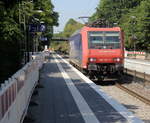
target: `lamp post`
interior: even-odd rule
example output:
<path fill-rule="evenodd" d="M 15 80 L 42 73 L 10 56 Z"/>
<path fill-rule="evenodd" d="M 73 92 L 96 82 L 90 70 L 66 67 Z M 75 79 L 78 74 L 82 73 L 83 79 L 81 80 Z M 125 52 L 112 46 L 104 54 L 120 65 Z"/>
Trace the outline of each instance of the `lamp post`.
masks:
<path fill-rule="evenodd" d="M 24 61 L 23 64 L 27 63 L 29 60 L 29 56 L 30 58 L 29 53 L 30 48 L 29 45 L 29 35 L 28 26 L 27 17 L 25 11 L 26 2 L 19 0 L 18 0 L 19 6 L 19 19 L 20 29 L 22 24 L 23 25 L 23 29 L 24 39 L 21 45 L 21 48 L 23 52 L 24 57 L 23 60 Z M 29 1 L 31 3 L 34 1 L 31 1 L 33 0 Z"/>
<path fill-rule="evenodd" d="M 38 30 L 34 33 L 36 33 L 35 40 L 34 41 L 36 42 L 33 42 L 34 50 L 36 52 L 38 52 L 38 48 L 39 42 L 38 44 L 39 40 L 38 42 L 39 38 L 39 37 L 37 33 L 39 30 Z M 43 24 L 44 22 L 45 21 L 40 21 L 40 19 L 38 18 L 34 18 L 36 25 L 37 27 L 39 24 Z M 44 11 L 40 10 L 33 10 L 38 13 L 42 13 Z"/>
<path fill-rule="evenodd" d="M 136 40 L 137 38 L 134 33 L 135 33 L 135 29 L 136 19 L 135 21 L 136 17 L 135 16 L 131 16 L 132 20 L 131 22 L 132 26 L 132 38 L 134 51 L 135 59 L 136 57 L 136 52 L 135 54 L 136 48 Z"/>
<path fill-rule="evenodd" d="M 18 0 L 19 6 L 19 21 L 20 25 L 24 26 L 23 27 L 24 40 L 22 44 L 24 44 L 20 47 L 22 47 L 24 56 L 24 62 L 23 64 L 27 63 L 28 61 L 29 63 L 30 57 L 30 51 L 33 51 L 34 48 L 31 49 L 32 44 L 31 46 L 32 41 L 31 43 L 30 39 L 31 41 L 30 36 L 31 34 L 29 30 L 30 30 L 30 24 L 33 22 L 30 22 L 33 17 L 34 19 L 34 21 L 39 23 L 39 19 L 38 18 L 34 18 L 34 14 L 33 16 L 27 16 L 25 11 L 26 3 L 25 1 Z M 41 10 L 33 10 L 38 13 L 44 12 Z M 31 0 L 27 2 L 32 3 L 33 3 L 33 0 Z M 37 46 L 36 46 L 35 50 L 37 51 Z M 35 40 L 37 40 L 36 37 Z M 21 28 L 21 26 L 19 27 Z M 37 44 L 37 42 L 35 43 Z M 34 45 L 33 47 L 35 47 Z M 33 40 L 34 42 L 34 39 Z"/>

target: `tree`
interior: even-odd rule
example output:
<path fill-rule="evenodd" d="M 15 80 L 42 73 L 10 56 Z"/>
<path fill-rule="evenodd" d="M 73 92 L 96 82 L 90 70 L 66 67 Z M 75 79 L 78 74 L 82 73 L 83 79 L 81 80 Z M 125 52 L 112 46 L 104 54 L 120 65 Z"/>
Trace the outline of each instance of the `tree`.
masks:
<path fill-rule="evenodd" d="M 73 19 L 69 19 L 65 26 L 64 31 L 63 33 L 64 37 L 69 37 L 77 30 L 83 27 L 83 24 L 82 24 L 78 22 Z"/>
<path fill-rule="evenodd" d="M 126 47 L 128 48 L 132 48 L 133 50 L 133 44 L 137 43 L 135 44 L 137 45 L 136 47 L 140 50 L 149 50 L 150 44 L 149 40 L 150 36 L 150 8 L 149 10 L 150 5 L 149 0 L 101 0 L 95 12 L 90 19 L 90 21 L 92 21 L 102 18 L 108 21 L 111 26 L 113 26 L 115 22 L 116 23 L 124 30 L 125 34 L 125 39 Z M 133 37 L 135 37 L 138 39 L 134 40 L 133 41 Z"/>
<path fill-rule="evenodd" d="M 0 83 L 7 79 L 10 76 L 14 73 L 21 67 L 22 67 L 22 62 L 24 54 L 26 51 L 30 51 L 33 49 L 28 47 L 32 47 L 33 43 L 33 38 L 31 37 L 27 40 L 31 40 L 30 41 L 28 46 L 26 40 L 28 38 L 27 33 L 29 32 L 28 29 L 30 23 L 36 23 L 35 17 L 39 18 L 39 21 L 43 21 L 47 24 L 46 25 L 52 27 L 47 29 L 47 31 L 42 35 L 48 35 L 46 36 L 52 37 L 53 29 L 52 30 L 53 25 L 58 25 L 57 21 L 58 17 L 58 13 L 54 12 L 53 10 L 54 6 L 52 5 L 51 1 L 47 0 L 36 0 L 32 1 L 24 0 L 0 0 L 0 35 L 1 33 L 0 40 L 0 58 L 1 56 L 0 65 Z M 44 11 L 40 13 L 39 13 L 35 10 L 40 9 Z M 26 49 L 28 48 L 29 50 Z"/>
<path fill-rule="evenodd" d="M 16 70 L 20 68 L 21 55 L 20 54 L 20 43 L 22 36 L 21 32 L 19 28 L 19 25 L 16 20 L 15 15 L 15 5 L 14 8 L 7 8 L 5 7 L 5 3 L 1 2 L 0 11 L 0 35 L 1 33 L 0 40 L 0 58 L 1 56 L 0 65 L 0 82 L 6 79 L 7 79 L 7 77 L 13 74 Z"/>
<path fill-rule="evenodd" d="M 33 15 L 34 17 L 39 19 L 39 22 L 44 22 L 44 24 L 45 24 L 47 28 L 46 27 L 46 32 L 43 32 L 42 35 L 48 38 L 47 46 L 48 44 L 49 46 L 50 40 L 52 38 L 53 32 L 53 28 L 54 24 L 56 26 L 58 26 L 58 20 L 57 22 L 59 15 L 58 17 L 58 13 L 53 10 L 54 8 L 53 3 L 52 5 L 51 1 L 47 0 L 37 0 L 35 3 L 35 10 L 40 10 L 43 12 L 39 13 L 35 11 L 34 15 Z M 38 42 L 41 44 L 42 44 L 42 42 Z M 41 46 L 42 48 L 42 45 Z"/>
<path fill-rule="evenodd" d="M 150 36 L 150 2 L 149 4 L 148 0 L 144 0 L 146 1 L 142 1 L 139 6 L 138 6 L 134 9 L 132 9 L 129 13 L 125 15 L 120 19 L 122 23 L 122 24 L 119 25 L 124 29 L 125 33 L 127 47 L 133 48 L 133 44 L 131 38 L 134 32 L 135 37 L 137 38 L 136 42 L 136 46 L 138 50 L 143 50 L 148 51 L 150 48 L 150 40 L 149 42 Z"/>
<path fill-rule="evenodd" d="M 58 33 L 54 34 L 54 37 L 68 38 L 77 30 L 81 29 L 84 25 L 78 22 L 73 19 L 69 19 L 64 28 L 63 32 Z M 59 51 L 65 53 L 69 53 L 69 46 L 68 42 L 57 42 L 53 41 L 51 44 L 51 46 L 54 50 Z"/>

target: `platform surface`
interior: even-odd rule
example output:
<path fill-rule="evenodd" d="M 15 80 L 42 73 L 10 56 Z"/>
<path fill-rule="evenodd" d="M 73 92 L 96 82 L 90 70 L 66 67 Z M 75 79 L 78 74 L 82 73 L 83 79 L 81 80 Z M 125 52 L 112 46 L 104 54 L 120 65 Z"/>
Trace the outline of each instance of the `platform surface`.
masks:
<path fill-rule="evenodd" d="M 49 58 L 47 63 L 45 63 L 41 72 L 40 82 L 43 84 L 44 88 L 40 90 L 39 99 L 39 111 L 38 115 L 39 119 L 38 118 L 37 123 L 126 123 L 130 122 L 135 123 L 139 123 L 143 122 L 139 119 L 133 116 L 131 112 L 128 112 L 128 110 L 102 91 L 98 86 L 97 86 L 90 80 L 77 70 L 70 65 L 65 61 L 61 59 L 61 57 L 56 54 L 52 53 L 54 54 L 50 54 L 50 58 Z"/>
<path fill-rule="evenodd" d="M 125 58 L 125 60 L 130 60 L 130 61 L 142 63 L 150 65 L 150 60 L 139 59 L 129 58 Z"/>

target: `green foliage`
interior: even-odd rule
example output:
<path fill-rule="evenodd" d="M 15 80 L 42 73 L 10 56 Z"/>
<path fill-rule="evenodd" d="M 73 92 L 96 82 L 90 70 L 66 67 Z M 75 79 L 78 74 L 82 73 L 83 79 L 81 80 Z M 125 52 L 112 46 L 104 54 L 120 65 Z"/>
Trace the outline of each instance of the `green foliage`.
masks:
<path fill-rule="evenodd" d="M 93 21 L 99 18 L 102 18 L 107 19 L 110 25 L 114 25 L 114 23 L 117 23 L 119 27 L 120 26 L 121 26 L 125 32 L 125 39 L 126 47 L 129 48 L 133 48 L 134 43 L 136 43 L 136 48 L 139 50 L 149 50 L 150 48 L 150 41 L 149 43 L 150 35 L 150 4 L 149 0 L 108 0 L 101 0 L 97 8 L 96 14 L 95 12 L 90 19 L 90 21 Z M 138 39 L 133 39 L 133 37 L 135 37 Z"/>
<path fill-rule="evenodd" d="M 34 7 L 35 10 L 33 16 L 34 18 L 38 18 L 39 20 L 39 22 L 44 22 L 44 24 L 45 24 L 47 28 L 46 27 L 46 32 L 44 32 L 43 31 L 42 36 L 44 36 L 48 38 L 48 42 L 47 45 L 49 45 L 50 41 L 51 37 L 52 39 L 53 32 L 53 28 L 54 24 L 56 26 L 58 26 L 58 13 L 53 10 L 54 8 L 54 7 L 50 0 L 36 0 Z M 39 47 L 39 49 L 43 49 L 41 48 L 45 46 L 42 45 L 44 43 L 40 42 L 38 43 L 41 44 Z M 43 12 L 39 12 L 36 10 L 39 10 Z"/>
<path fill-rule="evenodd" d="M 40 13 L 37 11 L 34 12 L 34 16 L 40 20 L 41 21 L 42 21 L 47 24 L 51 26 L 56 25 L 58 25 L 57 21 L 58 19 L 58 13 L 53 10 L 54 8 L 53 3 L 52 5 L 51 1 L 47 0 L 37 0 L 35 3 L 35 10 L 39 10 L 43 11 Z"/>
<path fill-rule="evenodd" d="M 64 28 L 63 32 L 58 33 L 54 34 L 54 37 L 61 37 L 64 38 L 62 37 L 66 38 L 70 37 L 76 30 L 81 29 L 84 25 L 78 22 L 73 19 L 69 19 Z"/>
<path fill-rule="evenodd" d="M 0 40 L 0 59 L 1 57 L 0 64 L 0 83 L 4 80 L 9 76 L 15 72 L 20 66 L 21 55 L 20 54 L 20 43 L 22 36 L 22 35 L 19 28 L 19 24 L 16 22 L 15 17 L 15 7 L 10 9 L 11 8 L 5 8 L 4 4 L 1 4 L 0 7 L 0 35 L 1 33 Z"/>
<path fill-rule="evenodd" d="M 141 50 L 145 50 L 146 51 L 150 50 L 150 40 L 149 42 L 150 36 L 150 3 L 146 0 L 144 1 L 142 1 L 139 6 L 138 6 L 134 9 L 132 9 L 129 13 L 125 15 L 120 19 L 122 22 L 123 23 L 119 25 L 124 29 L 125 33 L 126 31 L 125 35 L 127 36 L 125 36 L 126 40 L 126 46 L 130 48 L 133 48 L 134 43 L 136 43 L 136 45 L 137 49 Z M 132 39 L 133 35 L 138 39 L 134 40 Z"/>
<path fill-rule="evenodd" d="M 51 43 L 51 47 L 54 51 L 58 52 L 56 51 L 66 54 L 70 53 L 69 52 L 69 43 L 67 42 L 60 42 L 54 41 Z"/>
<path fill-rule="evenodd" d="M 78 22 L 73 19 L 71 19 L 66 23 L 63 33 L 63 37 L 69 37 L 77 30 L 83 27 L 83 24 L 82 24 Z"/>
<path fill-rule="evenodd" d="M 47 27 L 47 31 L 43 33 L 43 35 L 45 35 L 50 38 L 51 36 L 52 38 L 53 29 L 53 25 L 58 25 L 57 21 L 58 17 L 57 13 L 53 11 L 54 6 L 52 5 L 51 0 L 37 0 L 33 2 L 31 1 L 23 0 L 19 1 L 19 4 L 17 1 L 7 0 L 0 0 L 0 35 L 1 33 L 0 40 L 0 59 L 1 57 L 0 64 L 0 83 L 5 80 L 19 69 L 22 65 L 23 58 L 25 51 L 33 51 L 32 48 L 34 44 L 35 37 L 38 38 L 42 33 L 37 33 L 33 36 L 30 35 L 28 31 L 28 25 L 32 23 L 32 24 L 36 24 L 43 20 Z M 30 41 L 29 40 L 29 45 L 27 45 L 27 34 Z M 37 12 L 39 9 L 43 11 L 42 13 Z M 34 19 L 36 18 L 40 20 L 37 22 L 38 21 Z M 41 44 L 41 41 L 37 43 Z"/>
<path fill-rule="evenodd" d="M 78 22 L 73 19 L 69 19 L 65 26 L 64 31 L 59 33 L 54 34 L 54 37 L 68 38 L 77 30 L 83 27 L 83 24 L 82 24 Z M 55 50 L 55 51 L 59 51 L 65 53 L 69 53 L 69 46 L 68 42 L 64 41 L 66 42 L 57 42 L 53 41 L 51 44 L 51 48 Z"/>

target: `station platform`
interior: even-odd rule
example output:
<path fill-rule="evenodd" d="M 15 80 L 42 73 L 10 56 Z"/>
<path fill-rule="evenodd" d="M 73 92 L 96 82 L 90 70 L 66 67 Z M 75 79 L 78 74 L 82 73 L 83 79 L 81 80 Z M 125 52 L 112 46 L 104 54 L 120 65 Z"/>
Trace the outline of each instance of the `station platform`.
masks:
<path fill-rule="evenodd" d="M 136 117 L 123 106 L 116 101 L 105 93 L 104 93 L 102 89 L 95 84 L 85 76 L 76 69 L 70 65 L 67 61 L 63 59 L 58 55 L 54 53 L 50 53 L 50 57 L 48 60 L 44 65 L 41 71 L 40 83 L 42 83 L 44 87 L 40 92 L 39 97 L 39 108 L 38 121 L 35 123 L 143 123 L 140 119 Z"/>
<path fill-rule="evenodd" d="M 141 59 L 129 58 L 125 58 L 125 60 L 130 60 L 134 62 L 136 62 L 148 64 L 150 65 L 150 60 Z"/>
<path fill-rule="evenodd" d="M 125 58 L 125 60 L 124 67 L 130 70 L 135 71 L 142 73 L 144 73 L 148 75 L 150 75 L 150 61 L 146 60 L 138 59 L 133 59 Z"/>

